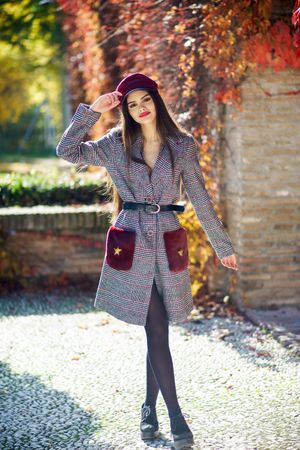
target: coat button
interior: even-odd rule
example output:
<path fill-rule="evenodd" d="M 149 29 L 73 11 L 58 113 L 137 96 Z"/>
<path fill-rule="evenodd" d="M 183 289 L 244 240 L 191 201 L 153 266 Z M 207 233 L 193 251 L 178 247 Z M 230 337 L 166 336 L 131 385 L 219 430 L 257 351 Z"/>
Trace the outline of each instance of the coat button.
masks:
<path fill-rule="evenodd" d="M 148 230 L 147 233 L 148 236 L 153 236 L 154 232 L 153 230 Z"/>
<path fill-rule="evenodd" d="M 153 198 L 151 196 L 147 196 L 146 198 L 145 196 L 145 200 L 148 202 L 152 202 Z"/>

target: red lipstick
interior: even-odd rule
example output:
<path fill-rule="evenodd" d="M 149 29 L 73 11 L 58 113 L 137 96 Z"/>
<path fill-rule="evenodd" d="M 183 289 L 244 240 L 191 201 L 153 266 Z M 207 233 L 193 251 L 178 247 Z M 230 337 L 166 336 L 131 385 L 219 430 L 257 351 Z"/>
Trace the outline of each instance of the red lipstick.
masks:
<path fill-rule="evenodd" d="M 151 113 L 147 112 L 142 112 L 144 113 L 141 113 L 139 117 L 143 117 L 148 115 Z"/>

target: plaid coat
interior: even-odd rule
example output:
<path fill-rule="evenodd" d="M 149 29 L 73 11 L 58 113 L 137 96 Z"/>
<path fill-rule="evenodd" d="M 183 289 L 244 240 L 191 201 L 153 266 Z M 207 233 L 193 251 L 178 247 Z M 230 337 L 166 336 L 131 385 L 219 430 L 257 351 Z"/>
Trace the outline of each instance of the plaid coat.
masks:
<path fill-rule="evenodd" d="M 173 181 L 171 163 L 168 147 L 162 145 L 154 167 L 150 175 L 146 165 L 132 161 L 130 176 L 128 175 L 126 161 L 127 157 L 116 126 L 97 141 L 82 141 L 84 136 L 100 117 L 101 113 L 94 111 L 86 104 L 80 103 L 68 127 L 63 134 L 56 148 L 56 155 L 74 164 L 83 163 L 98 166 L 104 166 L 112 178 L 123 201 L 144 202 L 153 200 L 161 204 L 176 203 L 180 198 L 180 178 L 181 176 L 187 194 L 202 226 L 219 259 L 234 253 L 233 245 L 214 209 L 213 205 L 206 189 L 199 161 L 200 156 L 191 134 L 178 133 L 177 137 L 169 137 L 168 142 L 174 155 L 175 175 Z M 113 225 L 120 228 L 135 230 L 136 234 L 132 265 L 129 270 L 119 270 L 109 265 L 105 256 L 103 262 L 95 300 L 94 307 L 102 309 L 119 319 L 129 323 L 145 326 L 146 322 L 152 286 L 154 278 L 165 306 L 169 322 L 174 323 L 184 321 L 193 308 L 190 274 L 188 266 L 178 271 L 170 270 L 163 232 L 177 230 L 180 226 L 176 211 L 165 211 L 154 214 L 140 210 L 121 210 Z M 133 145 L 132 154 L 142 159 L 142 142 L 140 136 Z"/>

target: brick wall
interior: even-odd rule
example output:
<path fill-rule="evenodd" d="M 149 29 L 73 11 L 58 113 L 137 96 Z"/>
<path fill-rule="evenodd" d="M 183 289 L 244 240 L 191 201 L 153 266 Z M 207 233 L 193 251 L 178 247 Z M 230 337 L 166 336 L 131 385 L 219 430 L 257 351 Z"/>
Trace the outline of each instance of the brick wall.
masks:
<path fill-rule="evenodd" d="M 24 265 L 31 278 L 40 278 L 65 274 L 71 278 L 98 280 L 105 251 L 105 240 L 107 229 L 109 225 L 109 209 L 108 205 L 98 206 L 89 205 L 80 207 L 42 206 L 37 206 L 30 208 L 2 208 L 0 216 L 0 230 L 7 235 L 6 248 L 18 262 Z"/>
<path fill-rule="evenodd" d="M 269 306 L 273 304 L 300 304 L 300 143 L 300 95 L 283 95 L 284 92 L 300 89 L 300 70 L 290 70 L 274 73 L 271 69 L 257 74 L 250 74 L 242 85 L 242 95 L 243 111 L 238 113 L 230 106 L 226 108 L 223 147 L 223 170 L 222 181 L 228 230 L 238 254 L 240 269 L 236 274 L 237 288 L 233 296 L 241 306 L 248 307 Z M 273 96 L 266 96 L 262 90 L 269 91 Z"/>

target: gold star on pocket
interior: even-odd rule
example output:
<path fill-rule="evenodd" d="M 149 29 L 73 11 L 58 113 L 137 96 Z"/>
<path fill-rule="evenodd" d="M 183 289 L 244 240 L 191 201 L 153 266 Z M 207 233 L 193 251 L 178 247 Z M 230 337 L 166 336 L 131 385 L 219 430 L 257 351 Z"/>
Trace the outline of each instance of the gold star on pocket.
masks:
<path fill-rule="evenodd" d="M 122 250 L 121 248 L 117 247 L 118 248 L 114 248 L 114 255 L 119 255 Z"/>
<path fill-rule="evenodd" d="M 178 254 L 181 256 L 183 256 L 183 250 L 182 249 L 178 251 Z"/>

